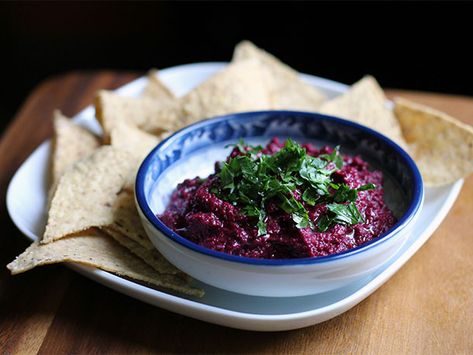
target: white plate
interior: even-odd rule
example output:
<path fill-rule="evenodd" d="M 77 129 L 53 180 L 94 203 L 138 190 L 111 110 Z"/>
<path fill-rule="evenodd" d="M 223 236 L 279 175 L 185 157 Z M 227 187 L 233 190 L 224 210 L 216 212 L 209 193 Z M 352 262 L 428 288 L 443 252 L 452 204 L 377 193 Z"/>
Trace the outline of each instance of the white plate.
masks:
<path fill-rule="evenodd" d="M 332 318 L 346 311 L 367 297 L 385 282 L 410 259 L 413 254 L 424 244 L 443 220 L 451 208 L 461 189 L 463 181 L 461 180 L 453 184 L 440 188 L 426 189 L 424 206 L 410 238 L 392 261 L 362 281 L 338 290 L 311 296 L 278 299 L 246 296 L 225 291 L 202 284 L 198 284 L 207 291 L 205 297 L 198 300 L 171 295 L 124 279 L 100 270 L 73 264 L 70 267 L 87 277 L 129 296 L 174 312 L 213 323 L 241 329 L 264 331 L 290 330 L 316 324 Z M 45 222 L 45 207 L 47 191 L 47 171 L 50 146 L 49 142 L 43 142 L 21 166 L 10 183 L 7 194 L 7 208 L 12 219 L 16 225 L 29 239 L 34 240 L 43 233 Z M 182 95 L 216 71 L 224 67 L 225 63 L 199 63 L 170 68 L 160 71 L 160 78 L 178 95 Z M 303 78 L 322 90 L 330 97 L 338 95 L 347 89 L 346 85 L 304 74 Z M 100 129 L 94 117 L 94 108 L 88 107 L 75 117 L 76 121 L 99 133 Z M 147 79 L 143 77 L 119 89 L 118 93 L 129 96 L 136 96 L 142 91 Z"/>

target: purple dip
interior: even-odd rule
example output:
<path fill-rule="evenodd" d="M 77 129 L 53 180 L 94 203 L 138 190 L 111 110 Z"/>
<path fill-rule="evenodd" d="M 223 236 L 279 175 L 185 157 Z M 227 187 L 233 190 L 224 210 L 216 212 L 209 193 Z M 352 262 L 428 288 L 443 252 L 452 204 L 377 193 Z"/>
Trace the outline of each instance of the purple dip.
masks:
<path fill-rule="evenodd" d="M 396 218 L 383 201 L 383 176 L 381 171 L 370 171 L 367 163 L 358 156 L 354 157 L 343 155 L 343 167 L 332 174 L 332 181 L 343 182 L 353 189 L 369 183 L 375 184 L 376 188 L 359 192 L 355 202 L 356 206 L 363 217 L 364 222 L 352 225 L 337 224 L 322 232 L 310 227 L 298 229 L 290 216 L 270 200 L 267 204 L 266 228 L 268 232 L 264 235 L 258 235 L 257 218 L 244 215 L 239 207 L 220 198 L 209 190 L 218 182 L 218 174 L 212 174 L 206 179 L 197 178 L 184 180 L 172 194 L 169 204 L 163 214 L 159 216 L 163 223 L 180 235 L 189 240 L 204 247 L 233 255 L 254 258 L 277 259 L 314 257 L 325 256 L 342 252 L 361 245 L 381 235 L 396 223 Z M 320 203 L 313 206 L 307 205 L 300 197 L 300 191 L 296 190 L 293 193 L 295 198 L 302 203 L 309 213 L 309 218 L 316 224 L 318 218 L 327 212 L 326 203 Z M 329 154 L 333 152 L 333 148 L 325 147 L 318 149 L 310 144 L 303 144 L 307 154 L 316 157 L 322 154 Z M 273 138 L 261 153 L 272 155 L 285 146 L 277 138 Z M 229 158 L 241 153 L 235 147 Z"/>

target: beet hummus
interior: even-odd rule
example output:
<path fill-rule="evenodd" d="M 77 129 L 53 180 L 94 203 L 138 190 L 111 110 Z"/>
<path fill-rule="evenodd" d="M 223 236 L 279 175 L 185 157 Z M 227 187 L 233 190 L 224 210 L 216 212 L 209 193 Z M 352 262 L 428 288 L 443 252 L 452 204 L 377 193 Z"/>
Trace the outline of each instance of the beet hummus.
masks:
<path fill-rule="evenodd" d="M 204 179 L 198 177 L 185 180 L 177 186 L 164 213 L 158 216 L 167 226 L 183 237 L 204 247 L 233 255 L 252 258 L 281 259 L 325 256 L 342 252 L 361 245 L 379 236 L 395 224 L 396 219 L 383 200 L 383 176 L 381 171 L 370 170 L 368 164 L 358 156 L 341 155 L 336 148 L 324 147 L 319 149 L 310 144 L 299 145 L 291 140 L 282 143 L 274 137 L 265 147 L 251 147 L 242 142 L 236 145 L 226 161 L 216 163 L 215 173 Z"/>

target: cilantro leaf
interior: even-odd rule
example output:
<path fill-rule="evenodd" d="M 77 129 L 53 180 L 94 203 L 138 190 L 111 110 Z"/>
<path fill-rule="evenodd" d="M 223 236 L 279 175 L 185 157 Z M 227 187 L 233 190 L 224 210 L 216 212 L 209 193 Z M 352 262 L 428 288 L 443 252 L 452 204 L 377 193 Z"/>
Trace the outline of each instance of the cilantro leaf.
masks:
<path fill-rule="evenodd" d="M 356 189 L 350 189 L 348 185 L 346 184 L 339 184 L 338 187 L 333 196 L 333 200 L 338 203 L 345 202 L 343 201 L 348 201 L 352 202 L 356 200 L 358 194 Z"/>
<path fill-rule="evenodd" d="M 356 189 L 358 191 L 364 191 L 374 189 L 376 188 L 376 185 L 371 183 L 369 183 L 364 185 L 363 185 Z"/>
<path fill-rule="evenodd" d="M 223 189 L 228 189 L 232 190 L 230 192 L 234 191 L 235 186 L 234 181 L 234 174 L 231 167 L 228 163 L 224 163 L 221 169 L 219 176 L 220 176 L 221 184 Z"/>
<path fill-rule="evenodd" d="M 291 172 L 299 170 L 302 161 L 306 156 L 307 154 L 304 148 L 289 138 L 285 143 L 284 147 L 272 156 L 272 161 L 273 169 L 284 172 Z"/>
<path fill-rule="evenodd" d="M 320 196 L 313 188 L 309 187 L 304 192 L 302 196 L 303 201 L 310 205 L 311 206 L 315 206 L 320 197 Z"/>
<path fill-rule="evenodd" d="M 328 204 L 327 207 L 328 213 L 319 218 L 318 224 L 317 224 L 319 231 L 323 232 L 327 230 L 331 227 L 337 224 L 353 225 L 356 224 L 361 223 L 364 221 L 363 217 L 357 208 L 355 202 L 351 202 L 347 204 L 340 204 L 336 203 Z"/>
<path fill-rule="evenodd" d="M 358 210 L 354 202 L 347 204 L 337 204 L 335 203 L 327 205 L 327 209 L 335 215 L 334 220 L 339 223 L 350 225 L 351 224 L 355 224 L 363 222 L 363 218 L 361 214 Z"/>
<path fill-rule="evenodd" d="M 258 219 L 257 225 L 258 231 L 258 236 L 265 235 L 267 232 L 265 220 L 266 218 L 266 213 L 264 209 L 260 209 L 255 206 L 251 205 L 248 205 L 243 208 L 244 213 L 248 216 L 255 217 L 259 218 Z"/>
<path fill-rule="evenodd" d="M 336 146 L 331 154 L 324 154 L 320 156 L 322 158 L 330 162 L 333 162 L 335 165 L 337 169 L 341 169 L 343 166 L 343 158 L 340 153 L 339 150 L 340 146 Z"/>
<path fill-rule="evenodd" d="M 351 189 L 345 184 L 340 184 L 336 190 L 336 191 L 333 196 L 334 201 L 337 202 L 348 202 L 346 201 L 352 202 L 356 201 L 356 200 L 358 196 L 358 192 L 363 191 L 374 189 L 377 187 L 374 184 L 370 183 L 360 186 L 361 187 L 355 189 Z"/>
<path fill-rule="evenodd" d="M 266 213 L 264 209 L 260 209 L 259 211 L 257 227 L 258 229 L 258 236 L 264 235 L 267 234 L 267 227 L 265 221 L 266 217 Z"/>

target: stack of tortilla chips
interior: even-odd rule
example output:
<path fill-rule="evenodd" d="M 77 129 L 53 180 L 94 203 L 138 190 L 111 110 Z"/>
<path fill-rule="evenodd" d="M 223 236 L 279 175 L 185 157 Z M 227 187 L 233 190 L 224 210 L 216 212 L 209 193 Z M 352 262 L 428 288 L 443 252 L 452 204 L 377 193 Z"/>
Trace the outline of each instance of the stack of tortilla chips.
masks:
<path fill-rule="evenodd" d="M 42 239 L 33 243 L 28 249 L 7 266 L 13 274 L 22 273 L 39 265 L 63 262 L 73 262 L 88 265 L 161 288 L 194 296 L 203 296 L 203 291 L 191 286 L 191 279 L 166 261 L 153 246 L 143 230 L 134 201 L 134 178 L 139 165 L 150 150 L 161 140 L 173 131 L 204 118 L 235 112 L 274 109 L 282 109 L 319 112 L 344 118 L 370 127 L 384 134 L 409 151 L 416 161 L 428 186 L 438 186 L 453 182 L 473 172 L 473 128 L 432 109 L 400 99 L 396 100 L 394 112 L 386 106 L 386 97 L 375 79 L 369 76 L 363 78 L 342 95 L 327 101 L 322 93 L 301 79 L 298 73 L 268 53 L 245 41 L 235 47 L 233 60 L 228 66 L 182 97 L 176 97 L 158 78 L 158 72 L 150 72 L 148 84 L 141 96 L 136 98 L 123 97 L 113 92 L 101 91 L 96 95 L 96 117 L 104 130 L 101 138 L 56 112 L 54 116 L 54 133 L 47 224 Z"/>

